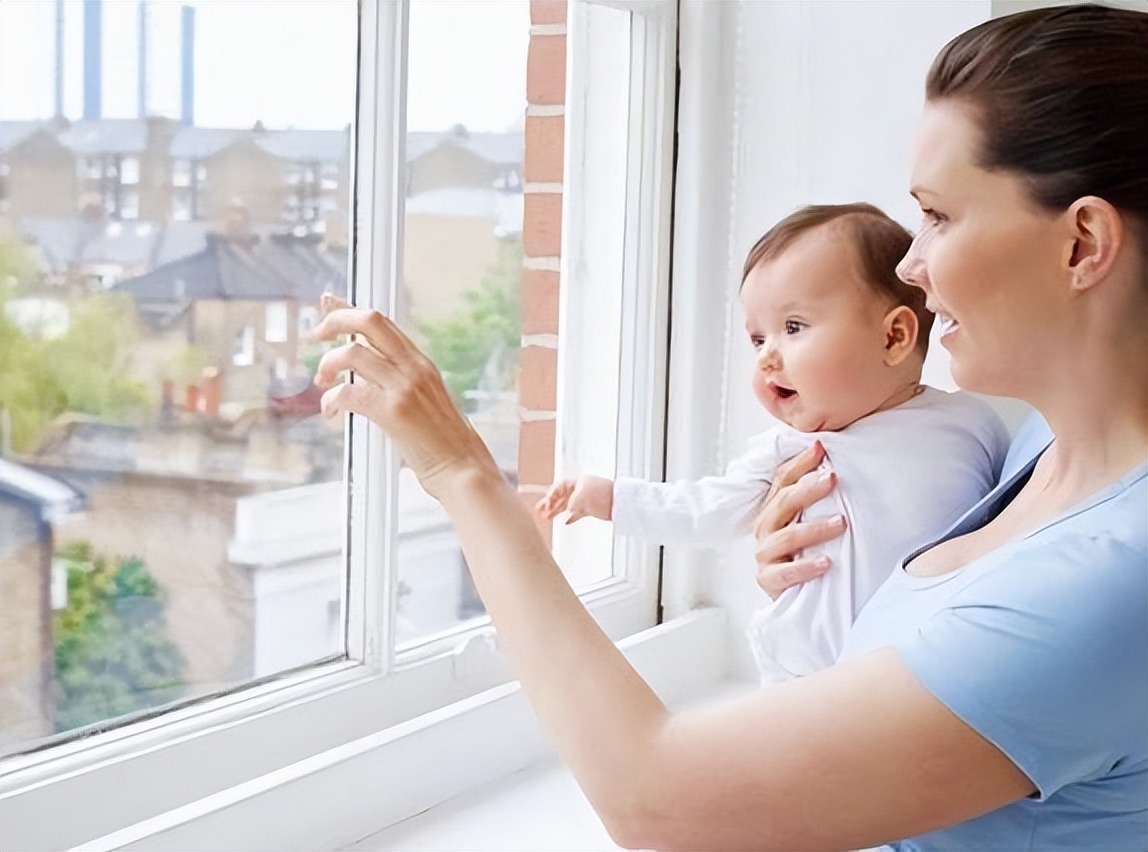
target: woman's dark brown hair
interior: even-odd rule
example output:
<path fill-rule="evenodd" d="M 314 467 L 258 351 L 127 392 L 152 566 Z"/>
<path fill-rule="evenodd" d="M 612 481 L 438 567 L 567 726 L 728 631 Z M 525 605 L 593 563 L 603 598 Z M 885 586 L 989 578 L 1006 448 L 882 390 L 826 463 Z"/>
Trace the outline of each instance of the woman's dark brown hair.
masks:
<path fill-rule="evenodd" d="M 1148 226 L 1148 13 L 1095 5 L 1077 5 L 1031 10 L 992 20 L 958 35 L 941 50 L 927 75 L 926 99 L 959 98 L 976 110 L 982 135 L 980 167 L 1013 171 L 1028 179 L 1032 199 L 1050 210 L 1063 210 L 1079 197 L 1097 195 L 1139 220 L 1139 231 Z"/>
<path fill-rule="evenodd" d="M 782 219 L 765 233 L 750 250 L 743 266 L 742 283 L 758 264 L 781 255 L 799 236 L 818 227 L 832 224 L 853 246 L 861 277 L 876 294 L 883 296 L 893 305 L 904 305 L 913 310 L 918 320 L 917 350 L 923 356 L 927 350 L 929 333 L 935 316 L 926 308 L 924 291 L 901 280 L 896 271 L 897 265 L 909 250 L 913 238 L 906 229 L 874 205 L 862 202 L 836 205 L 810 205 L 801 208 Z"/>

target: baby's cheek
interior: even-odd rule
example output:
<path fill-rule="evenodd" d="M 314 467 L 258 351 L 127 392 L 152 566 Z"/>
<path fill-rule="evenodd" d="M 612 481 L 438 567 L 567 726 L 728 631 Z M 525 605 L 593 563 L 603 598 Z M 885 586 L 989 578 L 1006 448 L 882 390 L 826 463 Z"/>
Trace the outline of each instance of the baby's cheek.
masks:
<path fill-rule="evenodd" d="M 751 382 L 754 394 L 760 404 L 768 410 L 771 410 L 771 405 L 773 400 L 773 396 L 768 386 L 768 381 L 764 374 L 759 370 L 755 370 L 753 377 Z"/>

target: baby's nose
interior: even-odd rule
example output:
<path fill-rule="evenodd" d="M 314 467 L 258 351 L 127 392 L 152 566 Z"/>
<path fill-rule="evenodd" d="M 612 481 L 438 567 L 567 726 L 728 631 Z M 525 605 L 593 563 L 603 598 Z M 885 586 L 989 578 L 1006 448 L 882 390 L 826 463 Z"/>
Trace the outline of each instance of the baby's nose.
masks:
<path fill-rule="evenodd" d="M 775 345 L 767 341 L 761 347 L 758 351 L 757 358 L 757 365 L 759 369 L 766 370 L 777 369 L 780 365 L 780 356 Z"/>

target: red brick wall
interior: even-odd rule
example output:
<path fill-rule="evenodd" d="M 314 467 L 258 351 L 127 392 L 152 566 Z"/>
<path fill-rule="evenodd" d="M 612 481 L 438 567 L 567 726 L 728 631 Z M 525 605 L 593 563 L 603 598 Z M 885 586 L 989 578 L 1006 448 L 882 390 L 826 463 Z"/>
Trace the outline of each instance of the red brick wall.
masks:
<path fill-rule="evenodd" d="M 531 29 L 527 65 L 527 106 L 525 124 L 524 198 L 522 324 L 523 343 L 519 392 L 521 417 L 519 441 L 519 492 L 524 502 L 532 507 L 553 479 L 555 448 L 559 282 L 564 138 L 564 116 L 566 52 L 566 0 L 530 0 Z M 549 542 L 549 524 L 542 530 Z"/>

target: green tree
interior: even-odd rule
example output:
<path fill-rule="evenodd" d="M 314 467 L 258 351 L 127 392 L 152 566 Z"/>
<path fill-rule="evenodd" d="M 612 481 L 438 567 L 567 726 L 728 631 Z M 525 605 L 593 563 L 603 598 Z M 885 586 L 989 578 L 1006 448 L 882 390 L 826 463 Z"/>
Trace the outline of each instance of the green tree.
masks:
<path fill-rule="evenodd" d="M 145 385 L 128 373 L 130 353 L 138 337 L 134 302 L 126 293 L 92 295 L 71 304 L 68 330 L 59 338 L 52 340 L 47 352 L 47 365 L 67 400 L 68 410 L 123 422 L 147 410 L 151 402 Z"/>
<path fill-rule="evenodd" d="M 154 405 L 144 384 L 128 375 L 128 358 L 136 337 L 134 303 L 125 294 L 97 294 L 80 299 L 70 304 L 68 329 L 62 336 L 46 340 L 26 333 L 9 315 L 5 305 L 31 280 L 35 268 L 22 244 L 0 240 L 0 408 L 6 412 L 11 431 L 8 438 L 13 448 L 22 453 L 32 448 L 45 426 L 62 413 L 71 411 L 123 422 L 141 414 Z"/>
<path fill-rule="evenodd" d="M 54 614 L 54 640 L 56 665 L 57 731 L 64 731 L 156 706 L 177 699 L 182 694 L 185 659 L 168 635 L 158 586 L 141 559 L 130 557 L 113 561 L 94 553 L 89 543 L 79 542 L 62 547 L 56 556 L 66 563 L 68 582 L 68 606 Z"/>
<path fill-rule="evenodd" d="M 435 321 L 416 321 L 416 328 L 425 339 L 427 352 L 439 368 L 452 395 L 463 410 L 472 409 L 465 392 L 477 389 L 484 375 L 493 366 L 500 368 L 495 379 L 503 390 L 512 385 L 521 339 L 520 304 L 523 251 L 519 240 L 501 242 L 496 260 L 485 272 L 478 287 L 464 294 L 465 307 L 444 319 Z M 493 365 L 492 358 L 502 363 Z"/>

